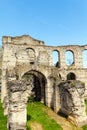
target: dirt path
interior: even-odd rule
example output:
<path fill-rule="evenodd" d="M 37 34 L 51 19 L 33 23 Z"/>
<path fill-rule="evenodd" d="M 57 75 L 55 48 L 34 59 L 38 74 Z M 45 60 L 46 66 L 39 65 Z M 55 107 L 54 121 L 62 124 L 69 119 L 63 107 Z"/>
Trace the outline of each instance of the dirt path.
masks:
<path fill-rule="evenodd" d="M 42 126 L 40 126 L 42 125 L 36 122 L 32 122 L 31 121 L 30 126 L 32 129 L 33 130 L 43 130 Z"/>
<path fill-rule="evenodd" d="M 45 112 L 53 119 L 59 124 L 60 124 L 63 129 L 64 130 L 83 130 L 80 128 L 78 128 L 70 123 L 71 122 L 67 121 L 68 120 L 64 118 L 56 114 L 56 113 L 49 109 L 46 109 Z"/>

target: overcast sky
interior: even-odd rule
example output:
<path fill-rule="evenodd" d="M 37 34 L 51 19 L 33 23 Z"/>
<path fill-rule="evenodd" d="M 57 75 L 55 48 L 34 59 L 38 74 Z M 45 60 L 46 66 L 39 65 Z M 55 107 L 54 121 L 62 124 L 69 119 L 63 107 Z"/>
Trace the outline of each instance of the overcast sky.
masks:
<path fill-rule="evenodd" d="M 42 40 L 47 44 L 45 45 L 51 45 L 55 46 L 64 45 L 68 45 L 72 44 L 77 45 L 82 45 L 87 44 L 87 0 L 0 0 L 0 46 L 2 42 L 2 37 L 3 35 L 12 36 L 17 36 L 26 34 L 32 36 L 32 37 L 37 39 Z"/>

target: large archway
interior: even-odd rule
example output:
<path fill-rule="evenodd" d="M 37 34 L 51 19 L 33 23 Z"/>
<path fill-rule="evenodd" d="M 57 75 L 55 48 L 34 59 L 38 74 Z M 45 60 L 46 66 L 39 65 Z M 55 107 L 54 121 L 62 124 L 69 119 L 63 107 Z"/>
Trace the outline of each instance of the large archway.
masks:
<path fill-rule="evenodd" d="M 27 72 L 21 77 L 29 83 L 31 87 L 31 91 L 34 95 L 34 99 L 37 101 L 40 101 L 44 103 L 45 104 L 46 102 L 45 99 L 46 101 L 45 92 L 46 82 L 47 84 L 46 78 L 42 73 L 35 70 L 31 70 Z"/>

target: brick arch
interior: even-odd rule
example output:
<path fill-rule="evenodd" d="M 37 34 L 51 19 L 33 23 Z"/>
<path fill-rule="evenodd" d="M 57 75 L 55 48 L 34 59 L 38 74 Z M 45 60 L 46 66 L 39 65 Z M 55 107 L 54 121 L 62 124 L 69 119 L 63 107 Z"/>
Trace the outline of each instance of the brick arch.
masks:
<path fill-rule="evenodd" d="M 47 82 L 47 80 L 43 73 L 40 72 L 35 70 L 29 70 L 28 72 L 24 73 L 25 74 L 21 77 L 25 80 L 30 81 L 31 87 L 32 85 L 32 90 L 31 90 L 34 95 L 35 100 L 37 101 L 41 101 L 45 104 L 46 104 L 46 100 L 45 102 L 46 98 L 45 94 L 46 95 L 45 93 L 45 89 Z"/>

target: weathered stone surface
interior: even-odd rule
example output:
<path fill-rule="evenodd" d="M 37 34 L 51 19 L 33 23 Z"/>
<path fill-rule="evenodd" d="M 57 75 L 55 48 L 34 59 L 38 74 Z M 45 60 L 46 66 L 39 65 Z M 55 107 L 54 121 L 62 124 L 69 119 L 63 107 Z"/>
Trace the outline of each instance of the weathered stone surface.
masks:
<path fill-rule="evenodd" d="M 13 80 L 15 81 L 9 81 L 7 84 L 8 88 L 7 86 L 8 91 L 12 92 L 12 93 L 20 91 L 24 91 L 28 88 L 27 87 L 25 80 L 15 80 L 17 81 Z"/>
<path fill-rule="evenodd" d="M 71 118 L 71 115 L 75 120 L 77 122 L 74 122 L 78 125 L 81 125 L 87 123 L 87 118 L 85 110 L 86 109 L 85 106 L 84 99 L 85 85 L 80 81 L 72 80 L 74 81 L 68 81 L 62 82 L 59 84 L 60 102 L 61 106 L 60 111 L 64 114 Z"/>
<path fill-rule="evenodd" d="M 23 80 L 16 80 L 14 81 L 9 81 L 7 82 L 8 88 L 7 86 L 8 90 L 8 102 L 9 100 L 8 107 L 8 129 L 11 130 L 18 130 L 23 129 L 21 130 L 26 130 L 26 121 L 27 117 L 25 116 L 27 116 L 26 107 L 29 94 L 30 93 L 32 92 L 28 89 L 26 82 Z"/>
<path fill-rule="evenodd" d="M 15 123 L 9 123 L 9 125 L 8 129 L 11 130 L 26 130 L 25 125 L 26 124 L 22 125 L 24 124 L 20 125 L 17 123 L 19 122 Z"/>

